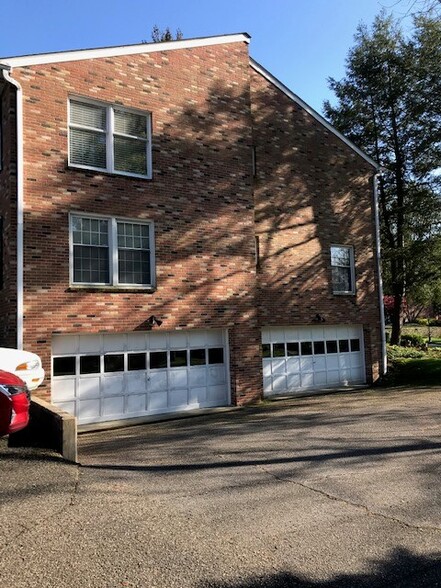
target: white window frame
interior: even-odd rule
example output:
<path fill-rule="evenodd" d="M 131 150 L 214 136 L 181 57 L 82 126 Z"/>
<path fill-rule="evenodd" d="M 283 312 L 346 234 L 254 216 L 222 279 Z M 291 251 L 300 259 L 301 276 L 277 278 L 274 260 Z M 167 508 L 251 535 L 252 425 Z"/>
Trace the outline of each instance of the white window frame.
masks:
<path fill-rule="evenodd" d="M 111 173 L 117 175 L 147 179 L 152 179 L 152 133 L 151 112 L 130 108 L 116 104 L 111 104 L 82 97 L 71 95 L 68 99 L 67 109 L 68 125 L 68 166 L 74 168 L 97 171 L 103 173 Z M 92 130 L 106 134 L 106 169 L 102 168 L 75 163 L 71 161 L 70 144 L 70 132 L 72 128 L 91 130 L 91 128 L 76 124 L 71 124 L 71 114 L 70 109 L 71 101 L 98 106 L 106 109 L 106 130 L 96 129 Z M 132 136 L 116 133 L 114 127 L 114 109 L 120 110 L 125 112 L 146 116 L 147 136 L 145 140 L 146 146 L 146 150 L 147 174 L 139 174 L 117 170 L 114 167 L 114 155 L 113 138 L 115 135 L 129 138 L 137 138 Z"/>
<path fill-rule="evenodd" d="M 355 284 L 355 262 L 354 247 L 351 245 L 331 244 L 329 249 L 330 253 L 331 277 L 331 282 L 333 294 L 342 295 L 353 295 L 356 293 Z M 350 270 L 351 282 L 352 286 L 351 290 L 345 291 L 335 290 L 333 281 L 332 272 L 332 267 L 342 267 L 346 268 L 349 266 L 338 266 L 332 264 L 332 248 L 338 248 L 345 249 L 349 251 L 350 259 Z"/>
<path fill-rule="evenodd" d="M 88 288 L 88 287 L 97 288 L 139 289 L 143 290 L 148 289 L 153 289 L 156 285 L 154 227 L 153 221 L 142 219 L 138 219 L 122 217 L 116 217 L 83 212 L 74 212 L 69 214 L 69 281 L 71 287 Z M 73 231 L 73 218 L 77 218 L 75 217 L 108 221 L 109 225 L 109 229 L 108 233 L 109 239 L 108 247 L 109 263 L 109 277 L 110 281 L 108 283 L 82 282 L 74 282 L 74 254 Z M 124 283 L 120 284 L 118 280 L 118 247 L 117 222 L 126 222 L 136 224 L 149 226 L 150 275 L 150 284 L 132 284 Z"/>

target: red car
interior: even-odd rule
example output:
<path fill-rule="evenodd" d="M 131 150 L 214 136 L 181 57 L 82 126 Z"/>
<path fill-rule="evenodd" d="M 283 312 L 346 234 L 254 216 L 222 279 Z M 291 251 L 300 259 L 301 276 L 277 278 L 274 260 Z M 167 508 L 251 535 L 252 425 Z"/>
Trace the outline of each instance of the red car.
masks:
<path fill-rule="evenodd" d="M 26 427 L 29 421 L 30 393 L 25 383 L 19 378 L 13 374 L 0 369 L 0 436 L 7 435 L 18 431 Z"/>

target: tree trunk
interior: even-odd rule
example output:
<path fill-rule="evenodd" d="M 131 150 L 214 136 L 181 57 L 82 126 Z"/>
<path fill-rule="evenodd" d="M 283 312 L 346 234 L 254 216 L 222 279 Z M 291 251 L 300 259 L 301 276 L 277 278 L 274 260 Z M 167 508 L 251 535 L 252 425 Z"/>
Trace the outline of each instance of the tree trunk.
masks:
<path fill-rule="evenodd" d="M 400 343 L 402 324 L 402 315 L 403 297 L 399 294 L 394 294 L 394 306 L 392 312 L 392 329 L 390 343 L 392 345 L 399 345 Z"/>

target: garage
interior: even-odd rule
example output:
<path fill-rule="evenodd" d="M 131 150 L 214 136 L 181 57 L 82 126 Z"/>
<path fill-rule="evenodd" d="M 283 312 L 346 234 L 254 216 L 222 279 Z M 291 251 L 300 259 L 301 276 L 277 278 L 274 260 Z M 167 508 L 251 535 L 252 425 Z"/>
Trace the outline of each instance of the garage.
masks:
<path fill-rule="evenodd" d="M 365 383 L 365 375 L 363 333 L 362 327 L 357 325 L 349 326 L 315 326 L 275 328 L 262 329 L 263 381 L 265 396 L 301 393 L 305 390 L 340 387 Z"/>
<path fill-rule="evenodd" d="M 154 332 L 90 335 L 56 335 L 52 341 L 52 402 L 56 405 L 77 417 L 79 424 L 84 424 L 202 408 L 230 405 L 227 332 L 220 330 L 193 331 Z"/>

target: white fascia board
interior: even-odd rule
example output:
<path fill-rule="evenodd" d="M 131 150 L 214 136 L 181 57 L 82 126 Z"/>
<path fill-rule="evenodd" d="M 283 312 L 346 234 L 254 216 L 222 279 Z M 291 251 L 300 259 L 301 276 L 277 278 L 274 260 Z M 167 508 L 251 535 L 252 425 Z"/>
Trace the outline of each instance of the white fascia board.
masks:
<path fill-rule="evenodd" d="M 250 58 L 250 64 L 252 68 L 260 74 L 281 91 L 300 106 L 327 129 L 342 141 L 378 171 L 381 167 L 371 158 L 330 124 L 327 120 L 295 94 L 287 87 L 262 66 L 254 60 Z"/>
<path fill-rule="evenodd" d="M 75 61 L 90 59 L 113 57 L 137 54 L 142 54 L 215 45 L 230 43 L 241 42 L 250 43 L 250 36 L 246 33 L 235 34 L 201 38 L 155 43 L 144 43 L 132 45 L 109 47 L 104 48 L 88 49 L 48 53 L 15 57 L 10 57 L 0 58 L 1 65 L 5 65 L 11 67 L 19 67 Z"/>

